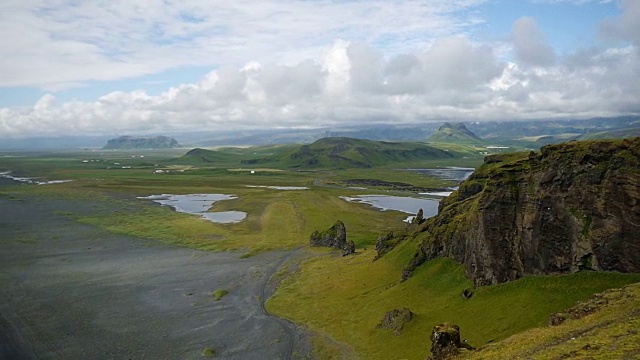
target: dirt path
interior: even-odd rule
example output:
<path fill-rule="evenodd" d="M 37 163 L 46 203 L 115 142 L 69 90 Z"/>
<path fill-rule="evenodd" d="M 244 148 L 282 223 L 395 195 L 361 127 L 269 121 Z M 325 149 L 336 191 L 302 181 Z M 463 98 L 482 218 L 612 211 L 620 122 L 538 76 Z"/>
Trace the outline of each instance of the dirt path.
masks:
<path fill-rule="evenodd" d="M 215 350 L 215 359 L 289 359 L 295 354 L 305 355 L 304 334 L 291 322 L 269 315 L 263 307 L 270 278 L 288 258 L 290 252 L 275 252 L 244 259 L 235 253 L 212 253 L 166 246 L 155 242 L 115 235 L 70 220 L 62 213 L 90 211 L 100 205 L 66 200 L 40 202 L 36 198 L 13 199 L 0 195 L 0 317 L 0 358 L 77 359 L 204 359 L 202 351 L 208 348 Z M 230 292 L 219 301 L 214 301 L 212 292 L 217 289 L 226 289 Z"/>

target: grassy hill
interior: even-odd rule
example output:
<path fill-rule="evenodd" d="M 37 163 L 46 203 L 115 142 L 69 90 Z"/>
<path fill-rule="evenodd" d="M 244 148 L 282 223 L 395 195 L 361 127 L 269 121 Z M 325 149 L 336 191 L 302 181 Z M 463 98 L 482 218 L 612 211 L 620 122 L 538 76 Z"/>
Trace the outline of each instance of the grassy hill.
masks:
<path fill-rule="evenodd" d="M 368 168 L 393 164 L 403 164 L 414 163 L 425 160 L 449 159 L 459 157 L 457 153 L 444 149 L 440 149 L 426 144 L 413 142 L 387 142 L 338 137 L 331 137 L 318 140 L 311 144 L 298 146 L 282 153 L 270 156 L 245 160 L 241 163 L 249 165 L 256 164 L 269 164 L 273 166 L 292 168 Z"/>
<path fill-rule="evenodd" d="M 560 325 L 540 327 L 518 334 L 496 343 L 487 345 L 474 352 L 467 352 L 459 357 L 466 359 L 528 358 L 561 359 L 569 358 L 592 359 L 637 359 L 640 354 L 640 335 L 638 331 L 640 327 L 640 282 L 617 289 L 613 289 L 597 294 L 586 300 L 578 302 L 575 306 L 560 314 L 568 319 Z"/>
<path fill-rule="evenodd" d="M 482 139 L 466 128 L 466 126 L 462 123 L 451 123 L 445 122 L 433 135 L 429 137 L 428 142 L 458 143 L 471 144 L 483 143 Z"/>

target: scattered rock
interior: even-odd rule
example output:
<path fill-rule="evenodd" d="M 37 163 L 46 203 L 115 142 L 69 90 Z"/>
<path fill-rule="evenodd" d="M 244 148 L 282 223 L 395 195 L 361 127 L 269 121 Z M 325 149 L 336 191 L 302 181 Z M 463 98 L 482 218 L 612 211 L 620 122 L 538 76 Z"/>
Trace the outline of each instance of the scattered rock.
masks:
<path fill-rule="evenodd" d="M 408 308 L 403 308 L 399 309 L 394 309 L 386 313 L 384 317 L 381 321 L 376 327 L 378 329 L 392 329 L 396 336 L 400 335 L 405 323 L 411 321 L 414 315 Z"/>
<path fill-rule="evenodd" d="M 612 289 L 603 293 L 595 294 L 588 299 L 583 301 L 580 301 L 574 306 L 561 312 L 554 313 L 548 318 L 548 326 L 555 326 L 560 325 L 568 319 L 578 319 L 591 314 L 597 311 L 609 302 L 607 296 L 616 290 Z"/>
<path fill-rule="evenodd" d="M 461 294 L 463 298 L 468 299 L 469 299 L 473 296 L 473 292 L 471 290 L 467 289 L 466 289 L 464 290 L 463 290 L 462 294 Z"/>
<path fill-rule="evenodd" d="M 380 257 L 392 249 L 396 245 L 392 240 L 394 239 L 394 232 L 390 232 L 385 235 L 381 235 L 377 238 L 375 248 L 377 254 L 374 260 Z"/>
<path fill-rule="evenodd" d="M 321 232 L 317 231 L 317 230 L 312 233 L 310 237 L 310 246 L 318 246 L 331 247 L 342 250 L 346 244 L 346 228 L 343 222 L 338 220 L 332 227 L 325 231 Z"/>
<path fill-rule="evenodd" d="M 425 220 L 424 216 L 423 209 L 419 209 L 419 210 L 415 217 L 412 219 L 411 224 L 414 225 L 418 225 L 422 224 Z"/>
<path fill-rule="evenodd" d="M 352 241 L 348 241 L 342 250 L 342 256 L 347 256 L 355 253 L 355 243 L 351 240 Z"/>
<path fill-rule="evenodd" d="M 427 360 L 441 360 L 450 359 L 460 353 L 460 349 L 474 350 L 475 349 L 464 341 L 460 341 L 460 331 L 459 326 L 448 323 L 444 323 L 442 324 L 436 325 L 432 331 L 430 339 L 432 343 L 431 349 L 431 355 Z"/>
<path fill-rule="evenodd" d="M 331 247 L 337 249 L 342 250 L 342 256 L 346 256 L 355 253 L 355 243 L 352 241 L 346 242 L 346 227 L 339 219 L 333 226 L 324 232 L 314 231 L 310 237 L 310 246 L 318 246 Z"/>

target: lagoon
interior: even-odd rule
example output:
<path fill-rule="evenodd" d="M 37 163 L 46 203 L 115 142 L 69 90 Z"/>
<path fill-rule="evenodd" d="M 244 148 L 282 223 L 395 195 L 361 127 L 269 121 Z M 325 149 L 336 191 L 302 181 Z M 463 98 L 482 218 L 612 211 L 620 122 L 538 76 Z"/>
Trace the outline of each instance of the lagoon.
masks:
<path fill-rule="evenodd" d="M 137 197 L 140 199 L 147 199 L 173 208 L 178 212 L 200 215 L 204 219 L 218 223 L 233 223 L 241 221 L 246 217 L 246 213 L 239 211 L 208 212 L 212 205 L 217 201 L 236 199 L 237 197 L 233 195 L 219 194 L 186 194 L 182 195 L 164 194 L 159 195 L 154 195 L 143 197 Z"/>
<path fill-rule="evenodd" d="M 427 218 L 437 214 L 439 202 L 438 200 L 423 198 L 406 197 L 383 195 L 358 195 L 353 197 L 341 196 L 340 198 L 350 202 L 359 202 L 368 204 L 383 211 L 394 210 L 414 215 L 421 209 L 423 210 L 424 217 Z M 414 216 L 410 216 L 404 221 L 410 221 Z"/>

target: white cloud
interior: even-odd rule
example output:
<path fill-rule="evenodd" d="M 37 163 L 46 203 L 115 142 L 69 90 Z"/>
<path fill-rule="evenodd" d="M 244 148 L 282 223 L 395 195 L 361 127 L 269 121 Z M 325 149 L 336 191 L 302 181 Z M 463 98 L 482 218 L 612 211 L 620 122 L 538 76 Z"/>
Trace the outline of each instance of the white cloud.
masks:
<path fill-rule="evenodd" d="M 619 4 L 622 10 L 622 14 L 615 18 L 604 21 L 601 27 L 601 32 L 606 36 L 628 41 L 640 47 L 640 1 L 634 0 L 621 0 Z"/>
<path fill-rule="evenodd" d="M 514 24 L 512 30 L 512 35 L 515 53 L 519 61 L 526 65 L 537 66 L 545 66 L 552 65 L 555 61 L 555 53 L 552 47 L 545 41 L 544 36 L 538 27 L 534 19 L 527 17 L 520 17 Z"/>
<path fill-rule="evenodd" d="M 282 127 L 307 127 L 353 123 L 419 123 L 426 120 L 457 119 L 468 120 L 555 117 L 582 117 L 640 113 L 640 58 L 636 36 L 638 2 L 621 2 L 622 14 L 602 24 L 608 36 L 626 41 L 617 47 L 583 49 L 562 58 L 556 55 L 533 18 L 519 18 L 513 25 L 508 54 L 504 43 L 478 42 L 464 32 L 481 21 L 473 16 L 453 16 L 459 9 L 473 9 L 480 1 L 455 2 L 445 1 L 369 2 L 291 1 L 232 2 L 212 5 L 208 2 L 150 1 L 143 9 L 131 2 L 60 2 L 69 8 L 36 6 L 29 2 L 0 5 L 0 35 L 15 30 L 15 36 L 0 36 L 0 51 L 15 51 L 15 56 L 5 56 L 6 66 L 0 69 L 0 84 L 5 86 L 32 85 L 53 89 L 94 80 L 119 79 L 179 66 L 211 64 L 214 70 L 197 81 L 172 87 L 155 96 L 142 90 L 110 92 L 93 101 L 57 101 L 53 90 L 29 108 L 0 108 L 0 137 L 67 134 L 71 135 L 140 133 Z"/>
<path fill-rule="evenodd" d="M 0 48 L 6 56 L 0 71 L 0 86 L 35 86 L 53 90 L 94 80 L 103 81 L 141 76 L 181 66 L 227 66 L 254 60 L 264 63 L 279 63 L 292 64 L 319 56 L 325 45 L 339 38 L 384 45 L 390 53 L 407 51 L 417 46 L 425 47 L 433 37 L 450 35 L 476 25 L 480 20 L 463 12 L 487 0 L 469 0 L 454 2 L 439 0 L 426 2 L 417 0 L 390 2 L 381 0 L 337 2 L 327 0 L 313 1 L 279 0 L 226 2 L 197 0 L 108 1 L 104 2 L 63 0 L 52 2 L 26 0 L 5 2 L 0 7 Z"/>

